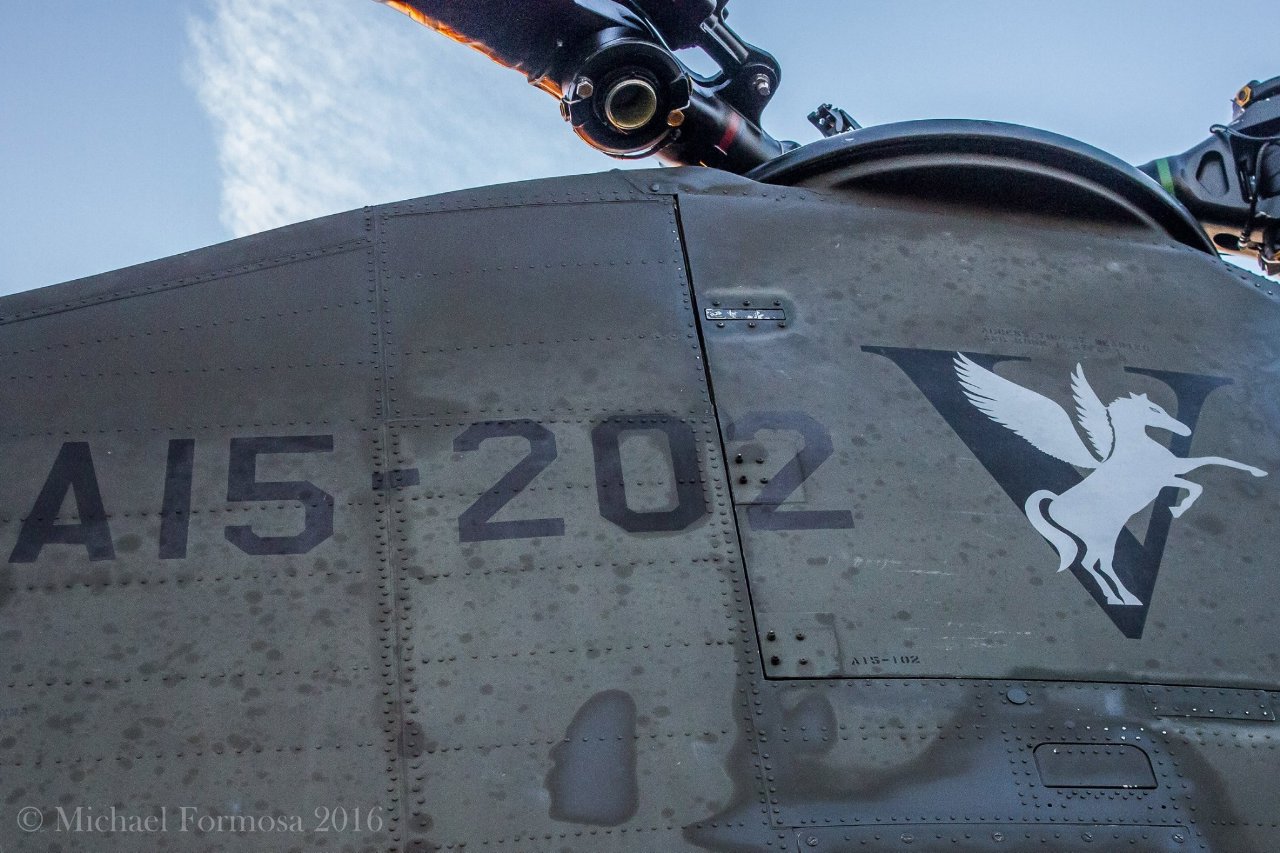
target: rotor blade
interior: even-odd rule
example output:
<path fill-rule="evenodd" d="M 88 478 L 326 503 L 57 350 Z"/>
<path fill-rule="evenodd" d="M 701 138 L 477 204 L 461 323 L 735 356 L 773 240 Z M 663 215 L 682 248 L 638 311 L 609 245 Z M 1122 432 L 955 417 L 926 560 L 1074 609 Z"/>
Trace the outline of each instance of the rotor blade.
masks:
<path fill-rule="evenodd" d="M 508 0 L 375 0 L 407 15 L 419 23 L 484 54 L 500 64 L 522 72 L 532 84 L 558 97 L 562 95 L 562 66 L 575 52 L 579 43 L 604 29 L 617 27 L 648 34 L 643 22 L 627 8 L 611 0 L 541 0 L 535 3 L 512 3 Z"/>

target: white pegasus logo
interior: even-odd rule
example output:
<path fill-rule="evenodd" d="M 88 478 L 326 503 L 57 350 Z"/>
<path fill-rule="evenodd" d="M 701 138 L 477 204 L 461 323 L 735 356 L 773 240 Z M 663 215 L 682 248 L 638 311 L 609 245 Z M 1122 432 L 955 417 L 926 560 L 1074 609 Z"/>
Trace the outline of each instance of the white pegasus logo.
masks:
<path fill-rule="evenodd" d="M 1186 490 L 1187 496 L 1169 511 L 1178 518 L 1202 495 L 1203 487 L 1180 476 L 1205 465 L 1218 465 L 1249 472 L 1256 477 L 1267 476 L 1264 470 L 1221 457 L 1179 458 L 1145 432 L 1149 425 L 1187 437 L 1192 430 L 1143 395 L 1131 394 L 1104 405 L 1086 379 L 1079 363 L 1072 375 L 1072 390 L 1079 422 L 1093 447 L 1091 451 L 1080 439 L 1067 412 L 1053 400 L 999 376 L 958 352 L 953 364 L 966 397 L 990 419 L 1014 432 L 1044 453 L 1080 468 L 1094 469 L 1081 482 L 1059 495 L 1043 489 L 1030 494 L 1023 509 L 1034 528 L 1054 546 L 1060 558 L 1059 572 L 1077 561 L 1091 574 L 1109 605 L 1142 605 L 1120 580 L 1111 567 L 1117 540 L 1128 519 L 1152 502 L 1165 486 Z"/>

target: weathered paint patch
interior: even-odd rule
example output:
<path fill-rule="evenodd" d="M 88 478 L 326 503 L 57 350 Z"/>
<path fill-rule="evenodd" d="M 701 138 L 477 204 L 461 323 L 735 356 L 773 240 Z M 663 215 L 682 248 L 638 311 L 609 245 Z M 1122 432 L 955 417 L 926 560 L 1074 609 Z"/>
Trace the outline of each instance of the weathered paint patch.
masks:
<path fill-rule="evenodd" d="M 551 798 L 550 815 L 555 820 L 602 826 L 617 826 L 635 815 L 638 805 L 638 788 L 636 776 L 636 705 L 630 694 L 620 690 L 607 690 L 595 694 L 580 707 L 566 730 L 564 739 L 551 750 L 554 765 L 546 779 L 546 786 Z"/>

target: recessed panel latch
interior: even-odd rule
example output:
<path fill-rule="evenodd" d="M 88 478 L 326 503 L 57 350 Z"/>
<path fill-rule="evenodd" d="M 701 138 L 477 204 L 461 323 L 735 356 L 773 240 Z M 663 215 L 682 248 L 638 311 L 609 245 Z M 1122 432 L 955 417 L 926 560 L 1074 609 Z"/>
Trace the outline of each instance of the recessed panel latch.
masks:
<path fill-rule="evenodd" d="M 782 299 L 767 296 L 751 299 L 713 299 L 710 306 L 704 309 L 704 319 L 719 328 L 786 328 L 788 318 L 787 307 Z"/>

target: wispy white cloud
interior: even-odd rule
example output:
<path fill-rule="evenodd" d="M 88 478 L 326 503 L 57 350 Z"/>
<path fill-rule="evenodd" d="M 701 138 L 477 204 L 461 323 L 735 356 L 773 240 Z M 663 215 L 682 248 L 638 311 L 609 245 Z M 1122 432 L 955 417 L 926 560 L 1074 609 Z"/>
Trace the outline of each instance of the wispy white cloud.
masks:
<path fill-rule="evenodd" d="M 609 168 L 612 162 L 584 146 L 560 119 L 553 99 L 527 85 L 520 76 L 426 29 L 387 7 L 365 0 L 214 0 L 208 17 L 192 17 L 188 28 L 194 54 L 188 75 L 218 134 L 224 224 L 237 236 L 362 205 L 499 182 Z"/>

